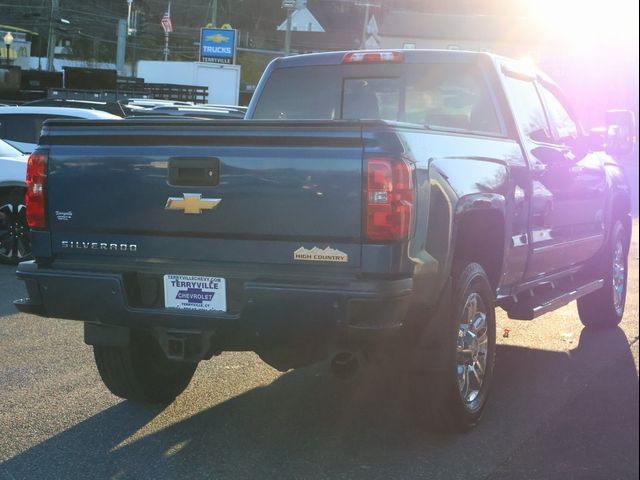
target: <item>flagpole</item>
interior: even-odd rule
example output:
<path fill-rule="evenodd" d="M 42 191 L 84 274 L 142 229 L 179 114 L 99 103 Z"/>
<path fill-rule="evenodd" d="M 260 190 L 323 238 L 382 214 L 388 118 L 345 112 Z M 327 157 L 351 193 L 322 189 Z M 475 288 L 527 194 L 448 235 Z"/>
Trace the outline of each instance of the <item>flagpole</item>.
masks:
<path fill-rule="evenodd" d="M 165 32 L 165 42 L 164 57 L 164 61 L 167 62 L 168 61 L 169 49 L 169 31 L 168 28 Z M 168 4 L 168 8 L 167 12 L 169 19 L 171 18 L 170 13 L 171 6 L 171 2 L 169 0 Z"/>

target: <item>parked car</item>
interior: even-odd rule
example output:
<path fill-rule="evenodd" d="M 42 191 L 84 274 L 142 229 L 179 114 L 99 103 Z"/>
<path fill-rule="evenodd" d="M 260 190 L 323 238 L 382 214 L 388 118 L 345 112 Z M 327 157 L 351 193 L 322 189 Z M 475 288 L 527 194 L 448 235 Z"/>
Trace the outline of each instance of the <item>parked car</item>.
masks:
<path fill-rule="evenodd" d="M 0 107 L 0 138 L 19 150 L 23 153 L 31 153 L 37 144 L 43 122 L 49 119 L 85 119 L 89 120 L 108 119 L 119 119 L 120 117 L 98 110 L 75 108 L 40 106 L 14 106 L 12 107 Z"/>
<path fill-rule="evenodd" d="M 27 217 L 32 230 L 35 261 L 20 263 L 17 276 L 25 282 L 29 297 L 14 303 L 24 313 L 84 321 L 85 341 L 93 347 L 97 368 L 106 386 L 117 396 L 143 402 L 169 402 L 186 389 L 199 362 L 227 350 L 250 350 L 282 372 L 328 358 L 336 376 L 350 376 L 365 359 L 385 361 L 409 382 L 416 419 L 438 430 L 464 431 L 478 424 L 490 394 L 496 347 L 496 304 L 513 319 L 530 320 L 577 299 L 579 318 L 588 329 L 615 328 L 624 314 L 631 225 L 629 187 L 617 162 L 584 132 L 559 88 L 545 75 L 504 58 L 474 51 L 411 51 L 335 52 L 282 58 L 271 62 L 259 83 L 244 121 L 48 121 L 39 147 L 29 159 Z"/>
<path fill-rule="evenodd" d="M 246 113 L 247 107 L 239 106 L 206 104 L 195 104 L 184 102 L 177 102 L 148 99 L 131 100 L 125 107 L 128 117 L 139 117 L 164 115 L 178 117 L 221 119 L 243 119 Z"/>
<path fill-rule="evenodd" d="M 243 119 L 246 113 L 247 107 L 229 106 L 211 106 L 195 105 L 193 106 L 158 106 L 150 109 L 149 114 L 154 115 L 184 116 L 201 118 L 220 119 Z"/>
<path fill-rule="evenodd" d="M 194 106 L 193 102 L 156 99 L 148 98 L 131 98 L 124 101 L 122 101 L 121 104 L 127 116 L 139 115 L 143 115 L 153 108 L 155 107 L 172 106 Z"/>
<path fill-rule="evenodd" d="M 106 112 L 121 117 L 125 117 L 126 115 L 122 105 L 118 102 L 93 101 L 85 100 L 79 100 L 56 98 L 46 98 L 28 102 L 21 105 L 24 106 L 52 107 L 65 108 L 77 108 L 101 111 Z"/>
<path fill-rule="evenodd" d="M 29 257 L 31 252 L 26 215 L 25 201 L 27 156 L 2 140 L 0 140 L 0 264 L 14 264 Z"/>

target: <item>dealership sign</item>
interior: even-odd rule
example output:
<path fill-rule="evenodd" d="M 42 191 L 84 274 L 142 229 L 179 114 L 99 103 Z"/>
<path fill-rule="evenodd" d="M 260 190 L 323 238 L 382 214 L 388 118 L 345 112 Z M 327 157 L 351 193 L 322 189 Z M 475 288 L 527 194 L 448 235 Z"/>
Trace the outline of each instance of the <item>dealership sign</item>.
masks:
<path fill-rule="evenodd" d="M 235 64 L 236 40 L 236 30 L 232 29 L 221 29 L 203 28 L 201 31 L 200 54 L 200 61 L 204 62 L 228 64 Z"/>

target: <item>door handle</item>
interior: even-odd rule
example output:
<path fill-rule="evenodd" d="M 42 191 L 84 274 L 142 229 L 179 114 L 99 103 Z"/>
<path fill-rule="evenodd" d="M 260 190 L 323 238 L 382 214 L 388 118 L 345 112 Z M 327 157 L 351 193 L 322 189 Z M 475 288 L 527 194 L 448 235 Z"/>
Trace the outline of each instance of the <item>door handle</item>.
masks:
<path fill-rule="evenodd" d="M 218 186 L 219 180 L 220 160 L 215 157 L 173 157 L 169 159 L 168 183 L 173 186 Z"/>

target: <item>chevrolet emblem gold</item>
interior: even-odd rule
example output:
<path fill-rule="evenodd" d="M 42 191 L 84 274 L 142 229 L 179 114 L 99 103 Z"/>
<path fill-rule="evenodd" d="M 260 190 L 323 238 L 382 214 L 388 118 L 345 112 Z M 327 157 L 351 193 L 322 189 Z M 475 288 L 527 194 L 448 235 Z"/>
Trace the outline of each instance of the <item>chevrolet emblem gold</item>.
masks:
<path fill-rule="evenodd" d="M 217 207 L 221 200 L 222 199 L 206 198 L 202 198 L 202 194 L 184 193 L 182 198 L 178 197 L 169 197 L 164 208 L 167 210 L 181 210 L 186 214 L 198 214 L 202 213 L 202 210 L 211 210 Z"/>

